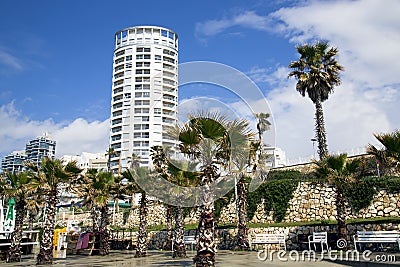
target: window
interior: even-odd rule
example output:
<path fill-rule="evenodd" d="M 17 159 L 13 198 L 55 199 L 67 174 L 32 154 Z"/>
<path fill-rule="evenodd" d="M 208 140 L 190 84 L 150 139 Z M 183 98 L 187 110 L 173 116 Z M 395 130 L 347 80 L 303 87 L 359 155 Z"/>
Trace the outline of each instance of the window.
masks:
<path fill-rule="evenodd" d="M 143 51 L 146 52 L 150 52 L 150 48 L 144 48 Z"/>
<path fill-rule="evenodd" d="M 150 92 L 143 92 L 143 97 L 150 97 Z"/>
<path fill-rule="evenodd" d="M 161 61 L 161 55 L 155 55 L 155 60 L 157 61 Z"/>
<path fill-rule="evenodd" d="M 142 116 L 142 121 L 149 121 L 149 116 Z"/>
<path fill-rule="evenodd" d="M 127 63 L 126 62 L 125 67 L 128 69 L 132 68 L 132 63 Z M 122 66 L 122 68 L 123 68 L 123 67 Z"/>
<path fill-rule="evenodd" d="M 136 59 L 143 59 L 143 55 L 136 55 Z"/>
<path fill-rule="evenodd" d="M 154 114 L 161 114 L 161 108 L 154 108 Z"/>
<path fill-rule="evenodd" d="M 150 59 L 151 57 L 149 54 L 145 54 L 144 57 L 144 59 Z"/>
<path fill-rule="evenodd" d="M 132 55 L 128 56 L 125 57 L 126 61 L 128 61 L 132 60 Z"/>
<path fill-rule="evenodd" d="M 170 32 L 168 32 L 168 36 L 170 39 L 174 39 L 174 33 Z"/>
<path fill-rule="evenodd" d="M 161 30 L 161 35 L 165 37 L 167 37 L 167 31 L 165 30 Z"/>
<path fill-rule="evenodd" d="M 148 84 L 144 84 L 143 86 L 143 90 L 150 90 L 150 85 Z"/>
<path fill-rule="evenodd" d="M 123 50 L 121 51 L 120 51 L 116 53 L 116 57 L 120 56 L 125 54 L 125 51 Z"/>
<path fill-rule="evenodd" d="M 135 93 L 135 97 L 142 97 L 142 93 Z"/>

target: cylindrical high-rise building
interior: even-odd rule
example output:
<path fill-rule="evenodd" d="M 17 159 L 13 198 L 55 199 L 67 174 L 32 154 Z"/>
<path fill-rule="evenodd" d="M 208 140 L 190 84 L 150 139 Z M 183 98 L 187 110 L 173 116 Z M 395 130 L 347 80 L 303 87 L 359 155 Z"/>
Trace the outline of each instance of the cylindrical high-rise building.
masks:
<path fill-rule="evenodd" d="M 132 159 L 132 155 L 140 157 L 141 166 L 148 166 L 151 162 L 150 147 L 157 145 L 175 146 L 175 142 L 165 135 L 166 126 L 171 126 L 177 123 L 178 83 L 178 34 L 166 28 L 154 26 L 135 26 L 118 31 L 115 35 L 115 44 L 113 64 L 112 92 L 110 126 L 110 147 L 115 153 L 111 156 L 110 167 L 115 173 L 128 167 Z"/>

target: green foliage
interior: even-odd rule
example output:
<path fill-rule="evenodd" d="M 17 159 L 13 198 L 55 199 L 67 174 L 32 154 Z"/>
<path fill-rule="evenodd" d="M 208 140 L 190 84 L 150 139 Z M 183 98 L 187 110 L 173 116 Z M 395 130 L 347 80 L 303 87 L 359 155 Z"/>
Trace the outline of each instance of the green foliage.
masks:
<path fill-rule="evenodd" d="M 267 213 L 273 210 L 274 212 L 273 217 L 275 222 L 280 222 L 284 219 L 289 203 L 298 184 L 298 180 L 290 179 L 282 179 L 268 181 L 259 186 L 255 191 L 248 193 L 248 212 L 247 214 L 249 219 L 253 218 L 257 208 L 257 204 L 261 203 L 261 200 L 264 199 L 264 208 L 266 213 Z"/>
<path fill-rule="evenodd" d="M 359 210 L 367 207 L 372 203 L 373 197 L 377 194 L 378 190 L 385 190 L 390 193 L 400 192 L 400 177 L 394 176 L 388 176 L 380 177 L 368 176 L 357 179 L 350 187 L 345 188 L 344 193 L 350 204 L 354 208 L 358 211 Z"/>
<path fill-rule="evenodd" d="M 344 188 L 344 196 L 348 199 L 349 203 L 352 207 L 358 211 L 361 209 L 366 208 L 370 205 L 372 200 L 374 196 L 377 192 L 375 185 L 375 181 L 372 179 L 359 178 L 350 186 Z"/>

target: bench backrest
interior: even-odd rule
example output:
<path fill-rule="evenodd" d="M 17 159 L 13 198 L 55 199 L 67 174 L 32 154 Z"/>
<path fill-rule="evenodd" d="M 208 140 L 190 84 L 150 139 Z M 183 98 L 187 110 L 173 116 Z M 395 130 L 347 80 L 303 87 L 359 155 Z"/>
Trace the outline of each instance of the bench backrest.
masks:
<path fill-rule="evenodd" d="M 395 241 L 399 240 L 399 232 L 395 231 L 358 231 L 357 234 L 358 240 L 361 241 Z"/>
<path fill-rule="evenodd" d="M 184 243 L 196 243 L 196 241 L 195 236 L 184 236 Z"/>
<path fill-rule="evenodd" d="M 284 241 L 285 239 L 285 235 L 283 234 L 256 234 L 254 239 L 252 240 L 259 241 L 265 241 L 274 242 Z"/>
<path fill-rule="evenodd" d="M 313 241 L 326 241 L 327 239 L 327 232 L 313 232 Z"/>

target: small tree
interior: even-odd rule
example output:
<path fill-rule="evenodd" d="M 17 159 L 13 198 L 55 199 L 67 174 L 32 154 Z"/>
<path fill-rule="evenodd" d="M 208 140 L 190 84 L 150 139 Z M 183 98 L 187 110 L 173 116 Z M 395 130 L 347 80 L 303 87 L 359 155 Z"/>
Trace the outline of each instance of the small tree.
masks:
<path fill-rule="evenodd" d="M 367 153 L 375 156 L 381 166 L 382 175 L 389 175 L 395 172 L 400 170 L 400 131 L 396 130 L 391 133 L 378 134 L 374 134 L 375 138 L 382 144 L 383 148 L 381 149 L 376 148 L 373 144 L 369 144 L 367 148 Z"/>
<path fill-rule="evenodd" d="M 338 226 L 339 238 L 348 239 L 346 227 L 346 216 L 347 218 L 346 210 L 345 197 L 344 193 L 346 188 L 351 187 L 354 182 L 358 172 L 359 162 L 358 160 L 347 160 L 347 154 L 342 154 L 340 155 L 330 155 L 323 160 L 319 161 L 315 161 L 316 165 L 316 177 L 323 179 L 329 184 L 333 186 L 336 190 L 336 205 Z"/>
<path fill-rule="evenodd" d="M 46 215 L 43 232 L 42 239 L 40 243 L 40 250 L 37 259 L 37 265 L 52 264 L 53 260 L 53 240 L 55 223 L 56 207 L 58 200 L 58 191 L 61 185 L 67 185 L 73 183 L 79 176 L 82 170 L 77 167 L 75 162 L 71 162 L 64 166 L 62 164 L 60 160 L 56 159 L 43 158 L 42 163 L 38 166 L 32 163 L 28 163 L 27 166 L 31 171 L 29 173 L 30 185 L 32 189 L 36 191 L 38 195 L 43 195 L 46 200 Z"/>

